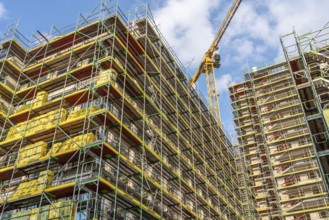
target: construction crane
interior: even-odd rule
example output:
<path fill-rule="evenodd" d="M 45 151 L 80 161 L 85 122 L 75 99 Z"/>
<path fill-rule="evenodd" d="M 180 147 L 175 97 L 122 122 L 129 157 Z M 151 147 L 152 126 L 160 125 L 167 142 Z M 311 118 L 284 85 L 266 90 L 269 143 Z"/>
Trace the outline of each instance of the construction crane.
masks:
<path fill-rule="evenodd" d="M 214 72 L 215 67 L 217 69 L 221 66 L 220 60 L 220 56 L 217 52 L 219 44 L 225 32 L 237 10 L 242 0 L 235 0 L 219 29 L 218 30 L 216 35 L 210 47 L 204 55 L 203 59 L 199 67 L 190 81 L 190 85 L 193 86 L 199 78 L 202 73 L 205 73 L 207 85 L 208 95 L 208 99 L 210 111 L 214 116 L 218 123 L 220 127 L 222 126 L 220 116 L 220 109 L 218 99 L 218 95 L 216 85 L 216 80 Z"/>

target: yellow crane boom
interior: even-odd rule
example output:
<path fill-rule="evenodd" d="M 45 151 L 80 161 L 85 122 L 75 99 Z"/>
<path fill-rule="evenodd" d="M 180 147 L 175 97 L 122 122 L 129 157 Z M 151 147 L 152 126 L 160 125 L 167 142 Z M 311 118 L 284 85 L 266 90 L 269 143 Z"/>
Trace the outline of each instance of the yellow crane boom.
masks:
<path fill-rule="evenodd" d="M 204 55 L 202 61 L 194 75 L 190 81 L 190 85 L 193 85 L 199 78 L 202 73 L 205 73 L 207 85 L 208 95 L 208 99 L 210 111 L 214 116 L 218 122 L 221 127 L 220 111 L 218 99 L 218 95 L 216 85 L 216 80 L 214 72 L 214 69 L 220 67 L 220 58 L 219 54 L 215 53 L 218 49 L 219 43 L 236 12 L 242 0 L 234 0 L 234 1 L 222 23 L 218 30 L 214 39 L 211 45 L 207 51 Z"/>

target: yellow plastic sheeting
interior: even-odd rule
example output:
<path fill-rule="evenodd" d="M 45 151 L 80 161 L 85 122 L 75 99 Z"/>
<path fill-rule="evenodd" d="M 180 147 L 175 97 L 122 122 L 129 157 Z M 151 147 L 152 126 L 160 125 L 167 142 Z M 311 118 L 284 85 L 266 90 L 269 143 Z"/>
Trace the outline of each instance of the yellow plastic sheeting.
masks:
<path fill-rule="evenodd" d="M 50 206 L 49 217 L 49 219 L 56 220 L 64 219 L 67 220 L 71 220 L 75 219 L 75 215 L 76 203 L 75 203 L 70 200 L 62 200 L 64 201 L 57 202 Z"/>
<path fill-rule="evenodd" d="M 33 102 L 33 108 L 36 108 L 41 106 L 45 104 L 46 102 L 47 104 L 48 98 L 48 93 L 44 91 L 40 91 L 42 92 L 38 92 L 36 97 Z"/>
<path fill-rule="evenodd" d="M 57 123 L 60 123 L 66 121 L 66 116 L 67 112 L 66 110 L 62 108 L 62 109 L 55 110 L 50 112 L 46 114 L 48 122 L 47 123 L 47 127 L 49 127 L 57 125 Z"/>
<path fill-rule="evenodd" d="M 117 79 L 117 75 L 118 75 L 116 71 L 112 69 L 108 69 L 110 70 L 103 71 L 99 73 L 98 79 L 96 85 L 96 86 L 106 83 L 115 83 L 116 79 Z"/>
<path fill-rule="evenodd" d="M 59 220 L 60 218 L 60 203 L 53 203 L 50 207 L 49 215 L 49 219 Z"/>
<path fill-rule="evenodd" d="M 5 216 L 5 219 L 9 220 L 48 220 L 49 218 L 49 212 L 50 206 L 48 205 L 37 208 L 25 210 L 22 210 L 16 211 L 13 213 L 12 213 L 11 217 L 7 218 Z"/>
<path fill-rule="evenodd" d="M 39 208 L 35 208 L 31 210 L 31 212 L 29 220 L 38 220 L 38 216 Z"/>
<path fill-rule="evenodd" d="M 47 183 L 41 183 L 37 180 L 32 180 L 34 181 L 30 181 L 29 187 L 30 187 L 29 191 L 27 195 L 27 196 L 32 195 L 37 195 L 42 193 L 44 189 L 48 188 L 47 187 Z"/>
<path fill-rule="evenodd" d="M 94 106 L 96 105 L 85 108 L 76 110 L 72 110 L 69 114 L 67 120 L 73 120 L 80 117 L 85 116 L 94 112 L 98 110 L 99 110 L 98 106 Z"/>
<path fill-rule="evenodd" d="M 46 155 L 47 151 L 47 146 L 48 146 L 46 142 L 38 142 L 35 144 L 29 145 L 20 149 L 18 155 L 17 162 L 17 166 L 20 166 L 37 161 L 42 157 Z"/>
<path fill-rule="evenodd" d="M 46 126 L 48 122 L 47 117 L 46 115 L 44 115 L 34 118 L 27 122 L 27 126 L 26 135 L 28 135 L 36 133 L 42 130 L 46 129 Z"/>
<path fill-rule="evenodd" d="M 26 104 L 26 105 L 20 107 L 16 112 L 16 113 L 20 113 L 21 112 L 26 111 L 33 108 L 33 104 L 31 102 L 30 104 Z"/>
<path fill-rule="evenodd" d="M 59 109 L 50 112 L 46 114 L 36 117 L 28 121 L 19 123 L 17 125 L 10 128 L 8 133 L 6 137 L 6 141 L 23 137 L 26 135 L 30 135 L 51 127 L 57 125 L 57 123 L 64 122 L 66 119 L 66 110 L 64 109 Z"/>
<path fill-rule="evenodd" d="M 71 139 L 67 140 L 64 142 L 55 143 L 51 149 L 49 151 L 46 156 L 48 159 L 51 155 L 55 155 L 60 153 L 67 152 L 72 150 L 76 150 L 85 146 L 95 141 L 96 139 L 93 133 L 86 133 L 88 134 L 81 135 L 74 137 Z"/>
<path fill-rule="evenodd" d="M 24 183 L 20 183 L 16 190 L 9 200 L 16 200 L 22 197 L 27 194 L 29 188 L 29 184 L 31 183 L 27 182 L 22 182 Z"/>
<path fill-rule="evenodd" d="M 20 183 L 16 190 L 9 200 L 10 201 L 18 200 L 19 199 L 30 196 L 35 195 L 41 194 L 43 190 L 49 187 L 53 178 L 54 175 L 52 171 L 48 170 L 49 171 L 44 171 L 40 172 L 38 179 L 31 180 L 26 182 Z"/>
<path fill-rule="evenodd" d="M 53 155 L 54 155 L 59 152 L 63 143 L 62 142 L 58 142 L 57 144 L 56 142 L 48 152 L 46 156 L 43 158 L 48 158 Z"/>
<path fill-rule="evenodd" d="M 48 93 L 44 91 L 40 91 L 42 92 L 38 92 L 35 99 L 31 101 L 31 103 L 25 105 L 20 107 L 16 112 L 17 113 L 29 110 L 30 109 L 36 108 L 42 106 L 46 103 L 47 103 L 48 99 Z"/>
<path fill-rule="evenodd" d="M 6 137 L 6 141 L 14 139 L 17 139 L 23 137 L 25 133 L 26 129 L 26 124 L 24 123 L 21 123 L 17 124 L 17 125 L 10 128 L 8 133 Z"/>
<path fill-rule="evenodd" d="M 72 110 L 69 114 L 67 120 L 73 120 L 79 117 L 81 113 L 81 112 L 80 108 L 79 110 Z"/>
<path fill-rule="evenodd" d="M 70 140 L 65 141 L 60 148 L 57 153 L 60 153 L 65 152 L 70 150 L 73 144 L 73 140 L 72 139 L 68 139 Z"/>
<path fill-rule="evenodd" d="M 71 144 L 70 149 L 78 149 L 87 145 L 95 141 L 96 138 L 95 137 L 93 133 L 88 133 L 86 134 L 77 136 L 72 139 L 72 146 Z M 67 150 L 69 150 L 68 148 Z"/>
<path fill-rule="evenodd" d="M 45 159 L 55 155 L 73 150 L 76 150 L 85 146 L 95 141 L 96 139 L 94 134 L 92 133 L 88 133 L 86 134 L 80 135 L 67 140 L 64 142 L 59 142 L 54 144 L 51 148 L 46 155 L 42 156 L 41 159 Z"/>
<path fill-rule="evenodd" d="M 31 210 L 24 210 L 22 211 L 15 211 L 12 215 L 10 219 L 13 220 L 29 220 L 30 214 L 31 214 Z"/>
<path fill-rule="evenodd" d="M 53 172 L 50 170 L 46 171 L 44 171 L 40 172 L 38 179 L 37 178 L 35 182 L 33 182 L 33 186 L 31 183 L 31 190 L 30 188 L 31 195 L 34 195 L 41 194 L 44 189 L 48 188 L 51 184 L 51 182 L 54 176 Z"/>
<path fill-rule="evenodd" d="M 47 187 L 49 186 L 54 176 L 54 174 L 51 170 L 47 170 L 45 171 L 41 171 L 39 174 L 38 180 L 37 178 L 38 183 L 47 183 Z"/>
<path fill-rule="evenodd" d="M 39 208 L 39 215 L 38 213 L 35 219 L 33 215 L 33 219 L 32 217 L 32 213 L 31 212 L 30 220 L 48 220 L 50 206 L 48 205 L 44 206 L 43 206 Z M 33 213 L 33 210 L 32 211 Z"/>
<path fill-rule="evenodd" d="M 329 126 L 329 109 L 325 109 L 323 112 L 327 125 Z"/>

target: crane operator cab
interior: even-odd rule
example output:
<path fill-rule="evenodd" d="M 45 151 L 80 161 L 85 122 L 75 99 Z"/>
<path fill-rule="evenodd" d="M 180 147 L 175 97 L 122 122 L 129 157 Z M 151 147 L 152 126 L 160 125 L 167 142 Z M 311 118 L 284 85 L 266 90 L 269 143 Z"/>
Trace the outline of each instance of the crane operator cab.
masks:
<path fill-rule="evenodd" d="M 220 57 L 221 59 L 220 54 L 216 53 L 213 55 L 214 68 L 219 68 L 221 66 L 220 59 Z"/>

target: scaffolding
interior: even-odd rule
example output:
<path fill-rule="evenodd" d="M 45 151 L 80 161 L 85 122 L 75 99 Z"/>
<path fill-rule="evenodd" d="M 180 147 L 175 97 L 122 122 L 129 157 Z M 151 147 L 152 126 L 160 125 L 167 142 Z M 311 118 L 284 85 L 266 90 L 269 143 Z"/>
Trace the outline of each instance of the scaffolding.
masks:
<path fill-rule="evenodd" d="M 318 167 L 317 172 L 317 176 L 321 177 L 321 181 L 319 181 L 319 195 L 323 196 L 323 199 L 313 198 L 317 196 L 305 196 L 309 201 L 317 204 L 321 204 L 328 207 L 328 192 L 329 160 L 328 152 L 329 146 L 328 125 L 326 121 L 324 113 L 328 104 L 328 61 L 327 56 L 328 52 L 329 26 L 328 22 L 324 27 L 319 30 L 314 32 L 310 32 L 300 36 L 294 31 L 291 33 L 281 37 L 281 42 L 283 49 L 289 68 L 291 74 L 294 79 L 295 87 L 297 91 L 299 100 L 302 104 L 303 114 L 302 120 L 306 122 L 308 131 L 311 135 L 313 154 L 308 156 L 314 158 L 313 164 L 308 164 L 309 170 L 316 169 L 313 167 Z M 313 215 L 305 212 L 300 212 L 299 215 L 307 217 Z M 322 208 L 315 207 L 314 209 L 322 210 Z M 327 210 L 326 216 L 329 215 Z"/>
<path fill-rule="evenodd" d="M 244 148 L 244 159 L 250 170 L 250 176 L 257 209 L 260 219 L 325 219 L 329 217 L 329 207 L 327 182 L 328 172 L 328 131 L 323 112 L 328 106 L 328 58 L 326 54 L 328 47 L 328 24 L 322 30 L 301 36 L 297 36 L 295 32 L 282 37 L 281 40 L 287 61 L 259 69 L 255 68 L 245 74 L 245 81 L 230 87 L 232 104 L 235 114 L 236 129 L 239 135 L 239 142 Z M 246 93 L 239 92 L 243 86 L 248 89 Z"/>
<path fill-rule="evenodd" d="M 241 187 L 242 205 L 244 213 L 245 219 L 258 219 L 258 215 L 256 209 L 256 204 L 254 200 L 255 195 L 252 191 L 252 182 L 250 177 L 250 168 L 247 163 L 245 155 L 247 154 L 244 145 L 249 143 L 241 143 L 240 140 L 237 146 L 237 150 L 238 154 L 237 161 L 239 177 Z M 249 85 L 250 85 L 247 81 L 246 83 L 242 83 L 234 86 L 229 89 L 230 93 L 230 97 L 232 101 L 232 111 L 235 117 L 235 129 L 239 124 L 242 127 L 247 127 L 253 124 L 251 122 L 252 120 L 250 115 L 243 115 L 238 111 L 239 107 L 240 100 L 245 100 L 247 103 L 249 99 L 248 99 L 247 95 L 249 91 Z M 237 133 L 239 138 L 244 135 L 240 129 Z M 245 107 L 244 105 L 240 107 Z"/>
<path fill-rule="evenodd" d="M 0 79 L 0 172 L 1 190 L 0 197 L 1 219 L 201 219 L 244 219 L 235 156 L 232 145 L 209 112 L 206 102 L 197 90 L 188 86 L 188 78 L 183 67 L 157 28 L 147 4 L 137 7 L 134 14 L 125 13 L 112 1 L 103 1 L 87 16 L 80 14 L 76 22 L 64 28 L 59 28 L 53 25 L 49 34 L 32 35 L 30 40 L 19 32 L 17 22 L 8 26 L 2 39 Z"/>
<path fill-rule="evenodd" d="M 284 50 L 287 61 L 288 60 L 291 72 L 296 79 L 296 85 L 298 89 L 301 102 L 303 103 L 304 115 L 309 127 L 314 145 L 314 149 L 318 160 L 321 165 L 322 173 L 327 182 L 327 191 L 328 187 L 329 166 L 328 159 L 329 146 L 328 125 L 326 121 L 324 112 L 328 109 L 329 99 L 329 93 L 328 89 L 329 81 L 329 59 L 328 55 L 329 24 L 328 22 L 322 29 L 299 36 L 295 31 L 282 37 L 281 40 L 282 46 Z"/>

